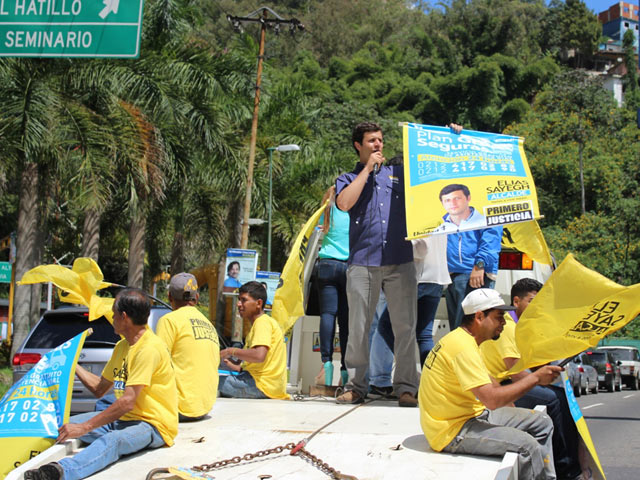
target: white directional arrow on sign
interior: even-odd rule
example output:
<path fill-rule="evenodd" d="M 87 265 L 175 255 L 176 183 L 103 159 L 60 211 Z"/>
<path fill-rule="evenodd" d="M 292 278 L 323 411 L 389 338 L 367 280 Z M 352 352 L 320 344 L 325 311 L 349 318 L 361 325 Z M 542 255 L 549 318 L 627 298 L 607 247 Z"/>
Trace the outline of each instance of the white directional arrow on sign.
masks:
<path fill-rule="evenodd" d="M 120 0 L 103 0 L 103 5 L 104 3 L 105 7 L 99 14 L 99 16 L 103 19 L 104 19 L 112 12 L 117 15 Z"/>

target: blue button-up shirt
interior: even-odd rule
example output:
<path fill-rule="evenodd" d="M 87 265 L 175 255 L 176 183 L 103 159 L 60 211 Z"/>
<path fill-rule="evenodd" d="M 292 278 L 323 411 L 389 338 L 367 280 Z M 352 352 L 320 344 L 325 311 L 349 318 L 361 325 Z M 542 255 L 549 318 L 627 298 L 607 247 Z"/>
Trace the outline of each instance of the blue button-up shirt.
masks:
<path fill-rule="evenodd" d="M 403 167 L 382 165 L 376 175 L 370 174 L 364 187 L 357 201 L 349 211 L 350 219 L 349 242 L 350 249 L 348 262 L 355 265 L 370 266 L 396 265 L 413 261 L 412 243 L 404 239 L 407 235 L 404 190 L 404 178 Z M 364 167 L 360 162 L 353 171 L 342 175 L 336 181 L 336 195 L 340 194 L 358 175 Z"/>

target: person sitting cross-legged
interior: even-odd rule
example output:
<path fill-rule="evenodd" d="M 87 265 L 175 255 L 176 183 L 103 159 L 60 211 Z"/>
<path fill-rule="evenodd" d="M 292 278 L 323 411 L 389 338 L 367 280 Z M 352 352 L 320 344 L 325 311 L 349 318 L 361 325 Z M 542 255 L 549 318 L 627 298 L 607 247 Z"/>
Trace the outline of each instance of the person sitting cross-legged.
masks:
<path fill-rule="evenodd" d="M 81 382 L 97 397 L 101 397 L 113 386 L 116 400 L 104 410 L 75 415 L 59 429 L 58 443 L 77 438 L 90 445 L 72 457 L 53 462 L 25 472 L 24 478 L 36 480 L 76 480 L 85 478 L 115 462 L 121 457 L 148 448 L 157 448 L 165 445 L 171 446 L 178 431 L 178 396 L 174 373 L 169 352 L 164 344 L 146 325 L 150 310 L 150 302 L 146 293 L 138 289 L 129 288 L 121 291 L 116 297 L 113 306 L 113 326 L 115 333 L 125 337 L 117 343 L 110 359 L 100 377 L 77 365 L 76 373 Z"/>
<path fill-rule="evenodd" d="M 226 348 L 220 352 L 220 357 L 224 366 L 233 372 L 237 372 L 237 375 L 220 376 L 219 389 L 220 397 L 247 398 L 262 398 L 287 399 L 291 397 L 286 393 L 287 376 L 286 365 L 286 352 L 282 330 L 276 320 L 264 313 L 264 307 L 267 297 L 267 293 L 263 285 L 255 281 L 250 281 L 240 287 L 237 308 L 243 320 L 249 320 L 252 325 L 245 342 L 245 348 Z"/>

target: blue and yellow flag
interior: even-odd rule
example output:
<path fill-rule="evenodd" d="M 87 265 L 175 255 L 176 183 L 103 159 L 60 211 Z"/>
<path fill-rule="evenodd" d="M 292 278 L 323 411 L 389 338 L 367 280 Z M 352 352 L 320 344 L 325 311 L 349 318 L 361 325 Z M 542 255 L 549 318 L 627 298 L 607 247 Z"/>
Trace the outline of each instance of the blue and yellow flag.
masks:
<path fill-rule="evenodd" d="M 68 422 L 74 377 L 78 358 L 86 337 L 91 331 L 89 329 L 45 354 L 35 366 L 19 381 L 8 390 L 0 401 L 0 452 L 0 478 L 4 478 L 10 471 L 53 445 L 58 435 L 58 430 L 63 424 Z"/>
<path fill-rule="evenodd" d="M 510 370 L 513 373 L 561 359 L 572 357 L 591 347 L 595 347 L 603 337 L 618 330 L 634 319 L 640 312 L 640 284 L 629 286 L 622 286 L 596 272 L 584 267 L 570 253 L 548 280 L 524 312 L 518 323 L 516 330 L 516 341 L 521 357 L 517 364 Z"/>
<path fill-rule="evenodd" d="M 450 128 L 407 123 L 403 127 L 405 187 L 407 218 L 407 232 L 409 240 L 431 234 L 446 233 L 531 221 L 540 217 L 536 191 L 523 147 L 524 139 L 519 137 L 465 130 L 456 135 Z M 444 187 L 462 185 L 470 198 L 470 205 L 477 213 L 470 222 L 457 226 L 443 220 L 447 213 L 440 199 L 440 194 Z"/>
<path fill-rule="evenodd" d="M 309 240 L 313 231 L 326 207 L 324 204 L 309 218 L 296 238 L 282 272 L 279 285 L 275 292 L 271 314 L 285 333 L 296 322 L 298 318 L 304 315 L 304 297 L 303 293 L 304 287 L 303 269 Z"/>

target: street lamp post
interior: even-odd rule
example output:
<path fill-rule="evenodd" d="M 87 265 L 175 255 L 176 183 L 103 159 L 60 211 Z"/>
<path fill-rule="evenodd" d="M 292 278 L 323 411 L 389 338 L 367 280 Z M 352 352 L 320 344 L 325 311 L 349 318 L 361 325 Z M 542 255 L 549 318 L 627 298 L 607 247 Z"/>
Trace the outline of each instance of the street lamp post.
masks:
<path fill-rule="evenodd" d="M 280 145 L 276 147 L 271 147 L 267 148 L 269 155 L 269 191 L 268 214 L 268 234 L 267 257 L 267 271 L 271 271 L 271 248 L 272 226 L 272 163 L 273 151 L 283 152 L 292 151 L 299 151 L 300 147 L 296 144 L 286 144 L 284 145 Z"/>

